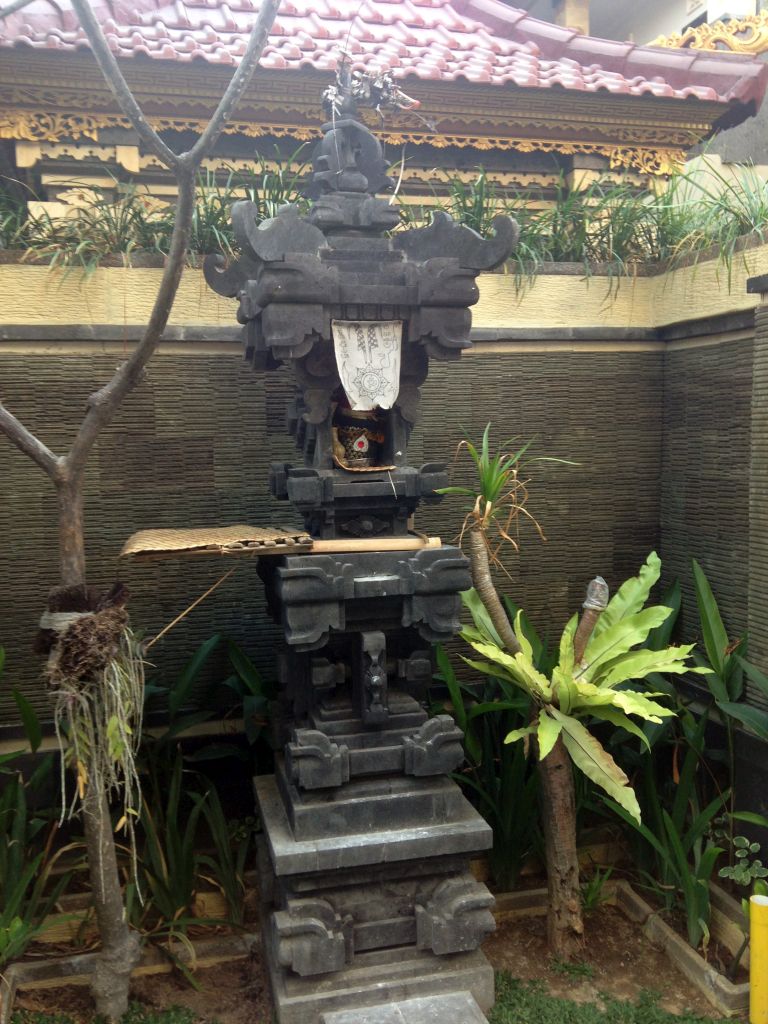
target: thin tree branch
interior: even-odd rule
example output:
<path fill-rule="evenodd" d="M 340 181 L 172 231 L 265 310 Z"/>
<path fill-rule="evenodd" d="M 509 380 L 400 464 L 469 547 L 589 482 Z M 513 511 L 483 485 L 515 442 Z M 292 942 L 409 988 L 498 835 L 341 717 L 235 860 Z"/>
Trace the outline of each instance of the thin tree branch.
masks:
<path fill-rule="evenodd" d="M 204 132 L 189 152 L 183 155 L 182 159 L 196 166 L 213 148 L 226 122 L 232 115 L 249 84 L 257 67 L 271 28 L 280 5 L 280 0 L 262 0 L 258 16 L 250 35 L 246 50 L 237 69 Z"/>
<path fill-rule="evenodd" d="M 121 365 L 110 382 L 90 397 L 86 414 L 76 437 L 64 462 L 66 475 L 73 477 L 82 474 L 88 455 L 100 432 L 112 419 L 124 397 L 139 383 L 146 365 L 154 352 L 167 324 L 185 264 L 195 204 L 195 175 L 200 161 L 215 143 L 227 117 L 235 107 L 255 72 L 279 4 L 281 0 L 262 0 L 262 6 L 250 36 L 246 52 L 210 123 L 192 150 L 180 157 L 173 156 L 178 185 L 178 199 L 171 242 L 163 276 L 148 324 L 142 338 L 127 361 Z M 122 90 L 142 117 L 86 0 L 72 0 L 106 78 L 113 85 L 110 77 L 113 65 Z M 112 87 L 120 102 L 121 94 Z M 147 126 L 153 137 L 158 138 Z"/>
<path fill-rule="evenodd" d="M 0 9 L 0 20 L 4 20 L 5 18 L 29 5 L 34 0 L 14 0 L 10 4 Z"/>
<path fill-rule="evenodd" d="M 0 403 L 0 429 L 10 440 L 17 447 L 33 461 L 56 483 L 60 473 L 60 459 L 52 452 L 23 425 L 15 416 Z"/>
<path fill-rule="evenodd" d="M 185 255 L 188 248 L 195 202 L 195 177 L 193 169 L 179 166 L 177 170 L 178 198 L 171 241 L 163 275 L 149 320 L 142 338 L 130 356 L 118 369 L 111 380 L 89 398 L 87 412 L 65 461 L 67 472 L 73 476 L 82 473 L 88 455 L 100 431 L 111 421 L 123 399 L 141 380 L 146 365 L 154 352 L 167 324 L 185 264 Z"/>
<path fill-rule="evenodd" d="M 109 46 L 102 30 L 91 8 L 89 0 L 72 0 L 72 4 L 90 44 L 94 56 L 104 76 L 120 107 L 130 121 L 147 148 L 153 152 L 169 169 L 174 169 L 178 166 L 179 158 L 162 140 L 147 121 L 129 87 Z"/>

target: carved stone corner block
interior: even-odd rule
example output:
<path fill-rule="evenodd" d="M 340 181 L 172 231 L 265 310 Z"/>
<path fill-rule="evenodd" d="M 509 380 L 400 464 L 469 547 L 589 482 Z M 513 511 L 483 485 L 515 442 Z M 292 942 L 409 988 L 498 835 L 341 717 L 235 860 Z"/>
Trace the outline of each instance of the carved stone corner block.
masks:
<path fill-rule="evenodd" d="M 435 889 L 431 898 L 425 906 L 416 905 L 417 947 L 423 950 L 431 950 L 437 955 L 441 955 L 474 950 L 495 930 L 495 922 L 492 912 L 494 898 L 485 886 L 468 874 L 455 878 L 447 879 Z"/>
<path fill-rule="evenodd" d="M 350 763 L 349 750 L 346 745 L 338 745 L 331 741 L 326 734 L 318 730 L 306 729 L 296 729 L 293 734 L 293 739 L 286 747 L 286 770 L 292 781 L 302 789 L 306 790 L 339 787 L 350 779 Z"/>
<path fill-rule="evenodd" d="M 422 638 L 431 643 L 444 643 L 453 638 L 461 628 L 460 614 L 461 610 L 461 603 L 459 595 L 416 596 L 406 600 L 403 617 L 403 626 L 416 626 Z"/>
<path fill-rule="evenodd" d="M 445 774 L 457 768 L 463 760 L 462 732 L 449 715 L 443 715 L 427 720 L 415 735 L 403 738 L 404 756 L 404 770 L 406 775 L 427 776 Z"/>
<path fill-rule="evenodd" d="M 351 919 L 338 916 L 329 902 L 318 899 L 289 899 L 285 910 L 272 913 L 270 938 L 274 957 L 278 964 L 303 977 L 340 971 L 353 957 L 353 935 Z"/>

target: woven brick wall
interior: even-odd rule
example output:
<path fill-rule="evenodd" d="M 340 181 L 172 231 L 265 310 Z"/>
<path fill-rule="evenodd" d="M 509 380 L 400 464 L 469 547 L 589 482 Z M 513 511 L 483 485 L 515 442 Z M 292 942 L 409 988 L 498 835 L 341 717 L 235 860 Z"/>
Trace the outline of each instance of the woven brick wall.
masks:
<path fill-rule="evenodd" d="M 666 580 L 680 579 L 683 589 L 681 636 L 690 641 L 698 639 L 700 631 L 690 564 L 693 557 L 701 563 L 710 582 L 730 636 L 738 637 L 748 629 L 749 580 L 756 567 L 750 564 L 750 463 L 753 341 L 749 339 L 702 345 L 673 347 L 665 353 L 664 444 L 661 513 L 662 553 Z M 751 650 L 757 654 L 761 642 L 752 633 Z M 766 607 L 763 597 L 756 604 Z"/>
<path fill-rule="evenodd" d="M 754 366 L 751 399 L 751 465 L 749 499 L 749 508 L 751 528 L 747 555 L 749 568 L 749 607 L 748 626 L 750 641 L 750 654 L 764 671 L 768 671 L 768 412 L 768 306 L 762 305 L 755 312 Z M 756 701 L 765 704 L 765 697 L 755 694 Z"/>
<path fill-rule="evenodd" d="M 558 630 L 580 603 L 587 580 L 600 572 L 614 585 L 634 570 L 658 541 L 662 412 L 662 356 L 656 351 L 572 351 L 564 347 L 538 353 L 499 350 L 466 358 L 458 365 L 433 364 L 424 392 L 424 420 L 412 438 L 412 462 L 451 459 L 463 428 L 476 437 L 491 418 L 496 438 L 537 439 L 532 453 L 574 459 L 578 467 L 532 464 L 532 507 L 549 540 L 543 546 L 530 528 L 523 531 L 521 555 L 506 559 L 512 578 L 503 587 L 524 602 L 542 629 Z M 141 527 L 203 524 L 291 522 L 289 509 L 272 501 L 267 490 L 267 464 L 293 455 L 283 431 L 283 409 L 291 386 L 285 371 L 263 380 L 246 370 L 236 356 L 207 346 L 203 354 L 157 355 L 147 379 L 100 442 L 89 469 L 86 523 L 91 581 L 112 581 L 118 572 L 132 590 L 134 624 L 155 633 L 231 566 L 208 560 L 117 566 L 117 554 L 126 536 Z M 46 706 L 31 642 L 56 565 L 54 502 L 48 481 L 6 443 L 0 443 L 0 529 L 4 541 L 0 550 L 0 641 L 7 649 L 6 683 L 20 684 L 41 709 Z M 3 389 L 15 411 L 57 451 L 67 445 L 67 431 L 93 387 L 109 375 L 116 356 L 94 355 L 6 355 L 0 363 Z M 272 670 L 276 632 L 264 617 L 261 587 L 253 563 L 243 563 L 233 577 L 152 650 L 159 673 L 175 673 L 193 648 L 217 630 L 242 643 L 266 673 Z M 458 532 L 462 515 L 457 499 L 420 510 L 417 526 L 450 540 Z M 8 685 L 0 689 L 0 723 L 14 720 Z M 224 677 L 222 660 L 213 666 L 211 679 Z M 466 473 L 459 461 L 457 481 Z"/>

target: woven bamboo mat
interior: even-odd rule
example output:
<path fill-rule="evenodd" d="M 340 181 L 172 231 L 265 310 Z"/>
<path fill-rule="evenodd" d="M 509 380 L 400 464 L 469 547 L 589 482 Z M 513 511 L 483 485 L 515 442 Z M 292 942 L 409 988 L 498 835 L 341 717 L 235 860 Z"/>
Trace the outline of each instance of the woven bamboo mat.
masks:
<path fill-rule="evenodd" d="M 139 531 L 127 539 L 119 556 L 149 560 L 173 557 L 202 556 L 274 556 L 309 551 L 313 542 L 308 533 L 288 530 L 278 527 L 256 527 L 244 525 L 188 529 L 156 529 Z"/>

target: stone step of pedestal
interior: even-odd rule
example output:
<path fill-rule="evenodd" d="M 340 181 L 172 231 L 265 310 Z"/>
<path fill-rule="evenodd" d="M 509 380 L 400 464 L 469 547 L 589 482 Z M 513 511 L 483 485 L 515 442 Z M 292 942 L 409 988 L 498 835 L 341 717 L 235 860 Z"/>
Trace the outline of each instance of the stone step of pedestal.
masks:
<path fill-rule="evenodd" d="M 480 1011 L 488 1011 L 494 1002 L 494 983 L 493 970 L 481 950 L 439 957 L 410 947 L 357 955 L 353 963 L 338 972 L 303 979 L 278 966 L 270 958 L 268 964 L 279 1024 L 326 1024 L 353 1023 L 390 1024 L 390 1018 L 374 1016 L 387 1006 L 401 1007 L 414 1002 L 428 1005 L 432 1000 L 467 993 L 471 998 L 470 1006 L 476 1016 L 463 1016 L 466 1000 L 459 1015 L 444 1013 L 439 1017 L 393 1017 L 397 1024 L 434 1024 L 486 1024 L 486 1019 Z M 334 1014 L 348 1014 L 337 1020 Z"/>
<path fill-rule="evenodd" d="M 452 815 L 444 817 L 436 816 L 420 824 L 402 825 L 397 816 L 386 818 L 381 814 L 385 827 L 321 838 L 297 840 L 292 828 L 274 776 L 259 776 L 254 781 L 259 809 L 267 838 L 272 866 L 277 876 L 292 875 L 399 862 L 456 854 L 480 852 L 492 846 L 492 833 L 489 826 L 462 795 Z M 440 780 L 452 785 L 448 780 Z"/>
<path fill-rule="evenodd" d="M 478 1006 L 470 992 L 463 991 L 448 994 L 410 999 L 394 1003 L 389 1003 L 374 1007 L 363 1007 L 324 1014 L 320 1017 L 320 1024 L 487 1024 L 487 1019 Z"/>
<path fill-rule="evenodd" d="M 392 775 L 375 778 L 354 779 L 337 788 L 303 791 L 287 779 L 284 762 L 278 757 L 276 779 L 294 836 L 297 841 L 370 833 L 395 827 L 414 827 L 459 820 L 465 815 L 466 799 L 455 782 L 442 776 L 420 778 Z"/>

